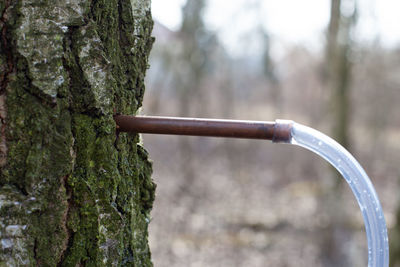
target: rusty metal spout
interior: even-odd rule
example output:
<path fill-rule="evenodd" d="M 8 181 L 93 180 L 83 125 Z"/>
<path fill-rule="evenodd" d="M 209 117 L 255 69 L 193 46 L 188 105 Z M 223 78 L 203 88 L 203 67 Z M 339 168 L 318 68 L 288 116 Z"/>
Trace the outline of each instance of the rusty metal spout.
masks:
<path fill-rule="evenodd" d="M 291 138 L 291 130 L 293 122 L 284 120 L 278 120 L 274 122 L 268 121 L 225 120 L 215 119 L 191 118 L 168 117 L 148 116 L 138 116 L 116 115 L 114 118 L 119 132 L 125 132 L 174 135 L 204 136 L 215 137 L 241 138 L 252 139 L 260 139 L 271 140 L 274 142 L 290 142 Z"/>

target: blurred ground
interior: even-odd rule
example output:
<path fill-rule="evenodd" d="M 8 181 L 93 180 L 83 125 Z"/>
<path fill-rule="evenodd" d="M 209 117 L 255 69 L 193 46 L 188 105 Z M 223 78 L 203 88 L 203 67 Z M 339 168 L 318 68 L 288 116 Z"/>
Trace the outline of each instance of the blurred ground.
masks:
<path fill-rule="evenodd" d="M 143 141 L 154 161 L 154 179 L 158 185 L 150 229 L 150 244 L 155 266 L 322 266 L 320 259 L 320 236 L 324 234 L 327 217 L 319 215 L 318 201 L 320 192 L 320 183 L 333 178 L 325 162 L 307 151 L 300 148 L 261 141 L 232 140 L 226 141 L 219 139 L 189 138 L 194 145 L 195 154 L 192 158 L 196 174 L 189 184 L 181 174 L 180 157 L 178 147 L 179 137 L 155 136 L 146 135 Z M 343 244 L 353 259 L 353 266 L 366 266 L 367 252 L 365 235 L 360 211 L 350 191 L 346 190 L 343 198 L 346 206 L 342 207 L 348 216 L 347 224 L 349 235 L 342 237 Z M 387 204 L 395 197 L 394 186 L 385 177 L 385 185 L 374 179 L 386 211 L 391 207 Z M 273 166 L 282 165 L 281 161 L 291 162 L 279 169 Z M 229 146 L 231 150 L 228 157 L 223 146 Z"/>

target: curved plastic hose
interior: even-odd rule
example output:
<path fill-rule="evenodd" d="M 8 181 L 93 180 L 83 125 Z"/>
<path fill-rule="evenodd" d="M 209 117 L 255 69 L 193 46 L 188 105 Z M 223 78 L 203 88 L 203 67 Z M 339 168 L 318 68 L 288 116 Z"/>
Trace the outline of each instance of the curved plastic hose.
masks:
<path fill-rule="evenodd" d="M 385 267 L 389 266 L 389 251 L 387 229 L 382 209 L 378 197 L 370 180 L 366 173 L 357 161 L 350 153 L 334 140 L 318 131 L 300 124 L 293 123 L 291 134 L 290 144 L 301 146 L 321 156 L 337 169 L 348 183 L 353 193 L 357 200 L 363 216 L 364 220 L 368 244 L 368 267 Z"/>

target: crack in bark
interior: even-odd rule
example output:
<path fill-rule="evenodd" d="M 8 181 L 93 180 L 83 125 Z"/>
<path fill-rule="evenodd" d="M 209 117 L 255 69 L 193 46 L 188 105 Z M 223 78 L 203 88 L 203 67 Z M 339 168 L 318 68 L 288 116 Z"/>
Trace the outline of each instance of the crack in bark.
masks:
<path fill-rule="evenodd" d="M 95 14 L 94 10 L 96 3 L 97 5 L 98 0 L 92 0 L 92 2 L 91 2 L 89 10 L 90 10 L 89 14 L 89 18 L 93 18 L 94 16 L 94 12 Z"/>
<path fill-rule="evenodd" d="M 65 188 L 66 198 L 64 201 L 66 208 L 63 214 L 61 227 L 66 234 L 66 237 L 56 266 L 58 267 L 62 266 L 70 248 L 72 247 L 74 233 L 73 230 L 68 227 L 68 221 L 70 214 L 71 209 L 73 205 L 73 201 L 72 199 L 73 193 L 72 189 L 68 185 L 68 179 L 71 175 L 69 174 L 61 178 L 61 186 Z M 63 44 L 63 54 L 62 58 L 63 66 L 69 78 L 69 88 L 71 88 L 72 76 L 71 72 L 71 68 L 67 62 L 66 54 L 70 53 L 73 54 L 72 41 L 72 36 L 75 31 L 80 27 L 76 26 L 70 26 L 67 32 L 64 37 Z M 70 105 L 67 112 L 74 113 Z M 72 130 L 72 137 L 75 141 L 75 136 Z M 74 170 L 73 164 L 71 172 L 72 174 Z M 74 145 L 72 144 L 72 150 Z"/>
<path fill-rule="evenodd" d="M 7 155 L 6 130 L 6 119 L 7 115 L 6 104 L 6 91 L 8 84 L 10 80 L 9 75 L 15 72 L 14 61 L 12 46 L 9 45 L 9 40 L 7 39 L 8 25 L 7 23 L 8 19 L 8 12 L 11 5 L 11 0 L 6 0 L 4 9 L 2 15 L 1 13 L 0 21 L 2 25 L 1 32 L 1 39 L 2 45 L 6 55 L 5 71 L 0 74 L 0 167 L 5 166 L 7 159 Z"/>
<path fill-rule="evenodd" d="M 6 135 L 6 119 L 7 115 L 6 102 L 6 97 L 5 93 L 1 94 L 0 95 L 0 167 L 1 167 L 5 166 L 7 158 L 7 154 L 8 148 L 7 150 Z"/>
<path fill-rule="evenodd" d="M 38 244 L 36 237 L 34 240 L 33 254 L 35 255 L 33 255 L 36 262 L 36 266 L 39 266 L 40 265 L 40 261 L 37 256 L 37 242 Z"/>
<path fill-rule="evenodd" d="M 62 264 L 64 260 L 67 253 L 68 249 L 71 245 L 73 237 L 73 232 L 72 230 L 68 228 L 68 220 L 69 214 L 72 204 L 72 198 L 71 200 L 72 193 L 68 185 L 68 179 L 70 175 L 65 175 L 67 176 L 62 177 L 61 182 L 62 186 L 65 188 L 66 194 L 66 198 L 64 202 L 66 206 L 62 219 L 62 226 L 61 226 L 63 230 L 66 234 L 67 235 L 58 261 L 57 266 L 62 266 Z"/>
<path fill-rule="evenodd" d="M 74 85 L 76 81 L 80 82 L 84 81 L 83 72 L 82 68 L 79 63 L 79 58 L 74 51 L 74 42 L 73 35 L 78 31 L 80 27 L 87 25 L 89 22 L 87 18 L 84 18 L 85 23 L 81 25 L 77 26 L 68 26 L 68 30 L 64 37 L 63 44 L 63 54 L 62 58 L 63 66 L 68 76 L 69 80 L 69 84 L 68 84 L 71 95 L 71 101 L 75 101 L 74 93 L 72 92 Z M 56 266 L 63 266 L 64 262 L 68 256 L 69 252 L 73 245 L 74 235 L 74 231 L 68 227 L 68 221 L 70 213 L 73 208 L 74 204 L 73 197 L 73 190 L 68 184 L 68 179 L 70 176 L 70 174 L 62 178 L 61 184 L 65 188 L 67 197 L 65 201 L 67 207 L 63 215 L 63 222 L 62 229 L 66 232 L 67 236 L 60 257 Z M 71 102 L 67 110 L 71 115 L 75 113 L 86 114 L 84 113 L 90 114 L 91 113 L 80 110 L 75 110 L 75 109 Z M 73 74 L 75 67 L 79 68 L 80 73 L 81 77 L 75 79 Z M 72 131 L 72 137 L 75 141 L 76 137 L 74 131 Z M 76 265 L 79 266 L 84 266 L 81 262 Z M 91 10 L 94 3 L 95 1 L 92 1 L 91 6 Z M 71 171 L 72 174 L 74 171 L 74 164 Z M 74 144 L 73 144 L 71 149 L 74 149 Z M 72 62 L 67 61 L 72 59 Z"/>
<path fill-rule="evenodd" d="M 6 0 L 5 3 L 5 7 L 3 13 L 0 18 L 1 23 L 2 21 L 3 27 L 1 31 L 1 41 L 7 58 L 6 59 L 6 71 L 1 74 L 0 75 L 0 94 L 3 94 L 5 91 L 9 82 L 9 75 L 14 72 L 15 72 L 14 59 L 13 55 L 12 46 L 9 45 L 10 39 L 9 41 L 7 37 L 8 27 L 7 20 L 8 22 L 8 13 L 9 9 L 11 6 L 11 0 Z"/>

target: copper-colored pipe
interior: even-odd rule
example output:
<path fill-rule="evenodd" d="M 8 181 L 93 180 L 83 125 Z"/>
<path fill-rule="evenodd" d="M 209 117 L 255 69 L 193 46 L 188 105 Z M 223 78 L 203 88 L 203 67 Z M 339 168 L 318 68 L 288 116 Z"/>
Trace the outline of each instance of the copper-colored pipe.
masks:
<path fill-rule="evenodd" d="M 291 138 L 291 133 L 292 121 L 277 120 L 276 122 L 265 121 L 267 122 L 259 121 L 229 120 L 189 118 L 167 117 L 145 116 L 137 116 L 117 115 L 114 117 L 119 132 L 127 132 L 178 135 L 203 136 L 220 137 L 239 138 L 272 140 L 274 142 L 289 142 Z"/>

